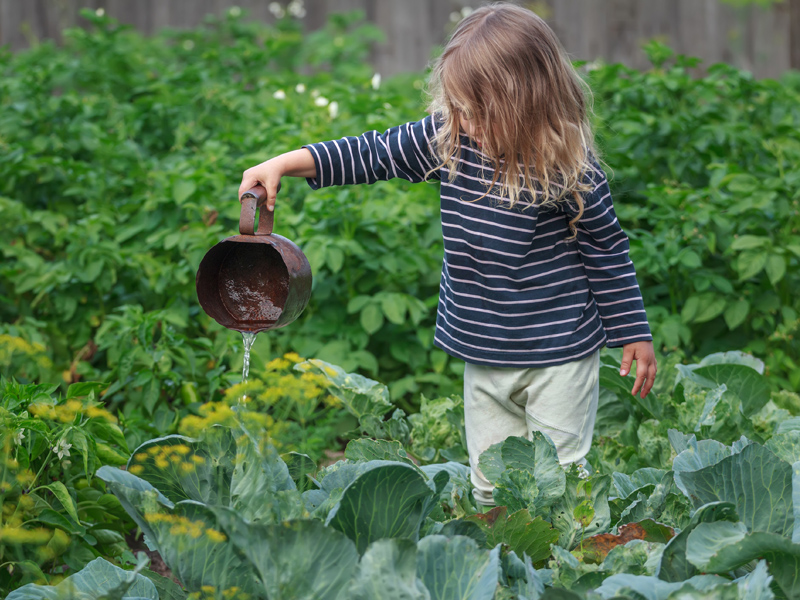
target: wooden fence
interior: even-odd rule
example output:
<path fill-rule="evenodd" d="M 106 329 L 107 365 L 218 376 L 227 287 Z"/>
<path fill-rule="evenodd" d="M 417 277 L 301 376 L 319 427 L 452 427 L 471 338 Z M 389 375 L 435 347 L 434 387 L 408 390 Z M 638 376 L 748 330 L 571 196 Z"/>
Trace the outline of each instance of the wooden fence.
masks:
<path fill-rule="evenodd" d="M 640 46 L 647 40 L 657 38 L 672 46 L 677 52 L 702 58 L 705 64 L 725 62 L 750 70 L 758 77 L 776 77 L 789 68 L 800 68 L 800 0 L 783 0 L 769 7 L 737 8 L 720 0 L 540 0 L 522 3 L 534 10 L 548 21 L 574 58 L 589 60 L 602 59 L 641 68 L 648 65 Z M 236 5 L 255 19 L 274 22 L 276 6 L 285 10 L 290 1 L 250 0 L 0 0 L 0 43 L 16 50 L 42 39 L 59 39 L 62 29 L 82 23 L 78 13 L 80 8 L 104 9 L 106 13 L 149 34 L 163 27 L 194 27 L 208 14 L 218 14 Z M 359 9 L 386 33 L 386 41 L 374 47 L 372 59 L 376 70 L 384 74 L 423 69 L 429 60 L 434 47 L 443 41 L 464 8 L 481 4 L 481 0 L 295 0 L 294 10 L 302 6 L 304 25 L 310 30 L 320 27 L 328 13 Z"/>

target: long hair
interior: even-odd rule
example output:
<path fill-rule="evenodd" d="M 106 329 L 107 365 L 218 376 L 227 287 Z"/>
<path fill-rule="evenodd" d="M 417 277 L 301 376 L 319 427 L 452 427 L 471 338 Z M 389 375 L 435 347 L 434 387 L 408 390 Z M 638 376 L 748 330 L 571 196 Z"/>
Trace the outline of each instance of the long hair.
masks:
<path fill-rule="evenodd" d="M 494 170 L 486 194 L 494 189 L 507 198 L 509 207 L 514 207 L 527 187 L 536 206 L 549 207 L 571 196 L 577 204 L 577 214 L 569 224 L 574 238 L 576 231 L 575 225 L 584 212 L 580 192 L 591 188 L 584 175 L 596 150 L 588 116 L 590 91 L 575 70 L 555 34 L 542 19 L 529 10 L 508 3 L 494 3 L 475 10 L 459 23 L 440 56 L 434 63 L 428 85 L 429 111 L 442 119 L 433 146 L 441 162 L 437 168 L 448 168 L 451 181 L 457 174 L 462 115 L 468 119 L 473 129 L 479 132 L 478 140 L 485 167 Z"/>

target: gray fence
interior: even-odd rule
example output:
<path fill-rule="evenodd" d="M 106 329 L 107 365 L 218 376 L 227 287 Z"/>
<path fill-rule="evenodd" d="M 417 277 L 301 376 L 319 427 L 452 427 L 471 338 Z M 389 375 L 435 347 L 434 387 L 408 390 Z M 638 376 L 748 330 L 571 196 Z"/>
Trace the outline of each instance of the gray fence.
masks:
<path fill-rule="evenodd" d="M 701 57 L 705 63 L 726 62 L 749 70 L 759 77 L 776 77 L 791 67 L 800 68 L 800 0 L 784 0 L 770 6 L 738 8 L 719 0 L 539 0 L 534 2 L 519 2 L 534 10 L 548 21 L 573 57 L 578 59 L 622 62 L 634 67 L 648 66 L 640 45 L 648 40 L 656 38 L 670 45 L 680 53 Z M 233 6 L 239 6 L 255 19 L 274 22 L 274 10 L 287 8 L 289 1 L 253 0 L 0 0 L 0 44 L 19 49 L 43 39 L 59 39 L 63 28 L 82 23 L 77 11 L 83 7 L 105 10 L 108 14 L 149 34 L 163 27 L 194 27 L 208 14 L 218 14 Z M 463 8 L 481 4 L 483 0 L 304 0 L 302 21 L 309 30 L 319 27 L 331 12 L 360 9 L 386 33 L 386 41 L 373 49 L 373 62 L 377 71 L 385 75 L 424 68 L 435 46 L 443 42 Z"/>

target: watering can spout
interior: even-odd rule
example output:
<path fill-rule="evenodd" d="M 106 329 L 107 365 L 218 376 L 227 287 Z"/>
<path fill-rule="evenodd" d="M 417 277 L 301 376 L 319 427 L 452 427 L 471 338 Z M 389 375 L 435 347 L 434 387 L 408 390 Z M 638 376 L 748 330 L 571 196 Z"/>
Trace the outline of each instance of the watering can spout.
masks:
<path fill-rule="evenodd" d="M 258 208 L 266 200 L 266 190 L 261 186 L 256 186 L 243 194 L 238 235 L 222 240 L 207 253 L 201 262 L 196 275 L 196 288 L 200 305 L 206 313 L 226 328 L 242 332 L 255 333 L 288 325 L 302 313 L 310 298 L 312 279 L 310 266 L 304 254 L 291 240 L 272 233 L 274 222 L 274 212 L 261 207 L 257 229 L 255 229 L 255 215 Z"/>

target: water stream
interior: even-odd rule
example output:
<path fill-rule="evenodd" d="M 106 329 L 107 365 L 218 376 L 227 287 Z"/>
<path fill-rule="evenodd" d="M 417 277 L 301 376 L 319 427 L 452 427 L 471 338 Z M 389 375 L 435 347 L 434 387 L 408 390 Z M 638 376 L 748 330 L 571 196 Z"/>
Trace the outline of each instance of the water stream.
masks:
<path fill-rule="evenodd" d="M 250 333 L 242 332 L 244 348 L 243 373 L 242 380 L 243 383 L 247 382 L 249 374 L 250 360 L 250 352 L 258 333 Z"/>

